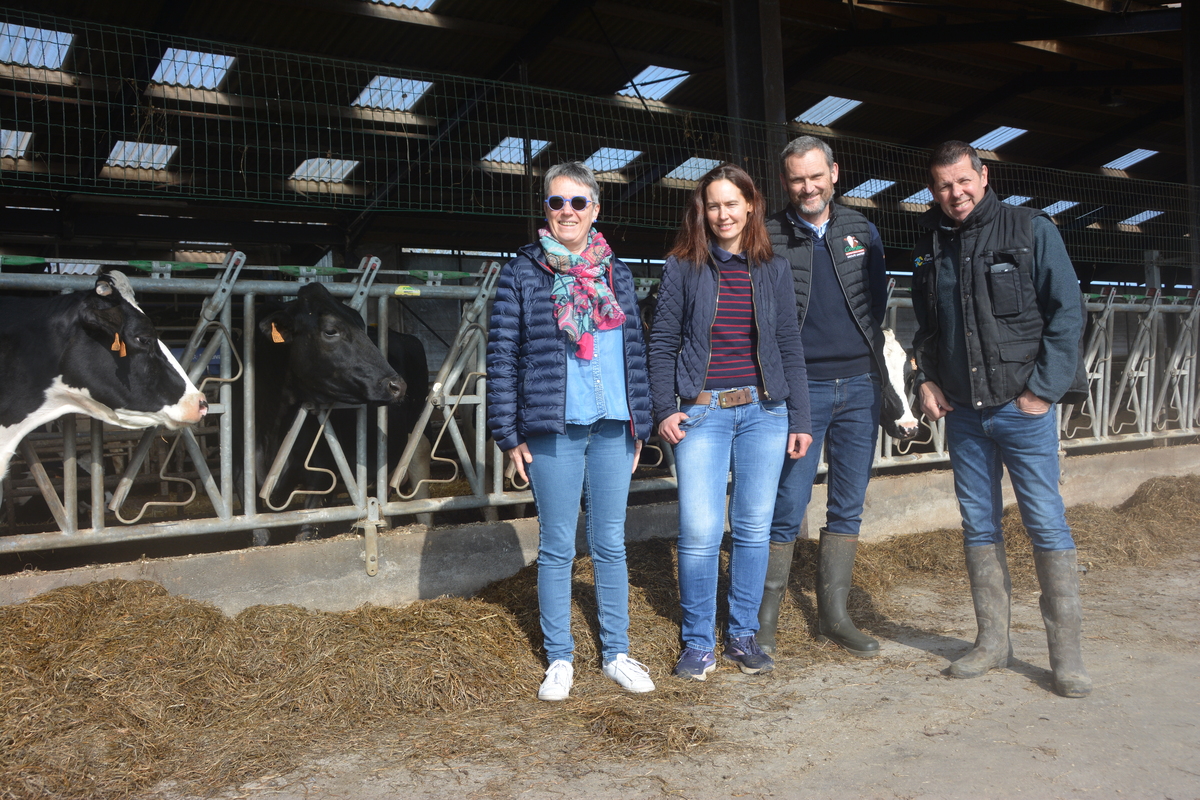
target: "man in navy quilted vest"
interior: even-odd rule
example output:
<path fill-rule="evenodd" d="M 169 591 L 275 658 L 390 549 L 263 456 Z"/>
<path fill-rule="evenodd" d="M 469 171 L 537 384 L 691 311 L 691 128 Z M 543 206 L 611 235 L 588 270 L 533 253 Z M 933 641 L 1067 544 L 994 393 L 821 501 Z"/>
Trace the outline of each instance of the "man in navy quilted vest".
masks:
<path fill-rule="evenodd" d="M 920 408 L 932 422 L 945 417 L 945 431 L 963 525 L 965 558 L 979 630 L 974 647 L 949 667 L 953 677 L 972 678 L 1007 665 L 1013 652 L 1009 636 L 1011 589 L 1001 525 L 1001 469 L 1007 468 L 1023 522 L 1032 542 L 1055 689 L 1063 697 L 1086 697 L 1092 685 L 1081 658 L 1081 620 L 1076 553 L 1059 488 L 1059 441 L 1055 405 L 1068 391 L 1087 384 L 1080 369 L 1079 342 L 1085 319 L 1077 277 L 1055 224 L 1043 211 L 1002 202 L 989 184 L 988 170 L 970 144 L 950 140 L 935 149 L 929 161 L 929 187 L 936 204 L 918 220 L 922 231 L 913 250 L 913 304 L 918 326 L 914 342 Z"/>
<path fill-rule="evenodd" d="M 818 549 L 818 634 L 861 658 L 878 655 L 879 643 L 857 629 L 847 614 L 846 604 L 880 418 L 881 384 L 885 371 L 881 325 L 888 305 L 884 253 L 878 230 L 859 212 L 832 202 L 839 169 L 828 143 L 807 135 L 790 142 L 780 155 L 781 179 L 791 201 L 787 207 L 766 220 L 774 252 L 790 262 L 807 365 L 813 442 L 804 458 L 786 461 L 780 479 L 772 524 L 768 568 L 760 610 L 758 641 L 763 650 L 773 653 L 781 603 L 787 587 L 796 539 L 806 512 L 824 444 L 828 466 L 826 524 L 821 528 Z"/>

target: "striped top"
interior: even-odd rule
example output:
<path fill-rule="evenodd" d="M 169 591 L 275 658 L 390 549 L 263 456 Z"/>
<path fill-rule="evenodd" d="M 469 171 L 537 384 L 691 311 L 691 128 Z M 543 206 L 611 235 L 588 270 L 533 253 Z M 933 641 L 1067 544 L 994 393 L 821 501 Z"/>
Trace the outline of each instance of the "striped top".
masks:
<path fill-rule="evenodd" d="M 757 334 L 754 318 L 753 294 L 748 264 L 743 256 L 730 254 L 718 247 L 712 246 L 713 259 L 719 270 L 719 288 L 716 316 L 710 330 L 710 357 L 705 383 L 708 390 L 762 385 L 761 374 L 756 360 Z"/>

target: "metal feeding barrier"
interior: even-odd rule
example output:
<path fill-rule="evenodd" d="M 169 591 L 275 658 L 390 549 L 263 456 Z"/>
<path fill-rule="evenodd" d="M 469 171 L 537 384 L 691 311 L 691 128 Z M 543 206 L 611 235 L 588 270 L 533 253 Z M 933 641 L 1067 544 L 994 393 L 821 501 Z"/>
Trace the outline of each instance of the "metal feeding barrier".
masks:
<path fill-rule="evenodd" d="M 157 429 L 140 433 L 106 504 L 105 453 L 116 433 L 92 419 L 89 438 L 79 437 L 74 415 L 60 419 L 61 444 L 45 432 L 32 433 L 19 448 L 31 478 L 20 478 L 17 459 L 5 481 L 6 496 L 42 494 L 60 531 L 0 536 L 0 552 L 15 552 L 300 525 L 341 522 L 363 529 L 368 572 L 378 569 L 377 532 L 392 517 L 477 508 L 494 520 L 498 506 L 531 503 L 529 489 L 505 483 L 503 455 L 487 436 L 485 423 L 487 312 L 501 265 L 487 261 L 471 286 L 430 283 L 380 284 L 378 259 L 363 260 L 354 283 L 326 283 L 331 293 L 347 300 L 366 320 L 369 297 L 376 300 L 377 343 L 386 352 L 391 298 L 403 297 L 406 303 L 448 299 L 463 304 L 459 327 L 433 382 L 420 418 L 397 464 L 386 459 L 387 413 L 382 407 L 372 423 L 366 407 L 357 407 L 356 456 L 348 458 L 329 425 L 323 431 L 349 498 L 324 508 L 298 509 L 287 504 L 259 509 L 257 500 L 271 496 L 268 488 L 258 492 L 252 445 L 235 452 L 234 425 L 241 424 L 243 443 L 255 441 L 254 415 L 248 411 L 237 421 L 233 393 L 240 382 L 244 409 L 254 409 L 256 297 L 295 295 L 298 282 L 239 279 L 245 256 L 231 252 L 216 278 L 131 278 L 137 293 L 205 297 L 182 360 L 194 382 L 216 384 L 206 423 L 171 435 Z M 1090 385 L 1086 402 L 1057 407 L 1063 451 L 1195 436 L 1200 417 L 1197 395 L 1200 298 L 1167 298 L 1155 292 L 1130 297 L 1108 290 L 1088 298 L 1089 325 L 1083 350 Z M 934 469 L 948 461 L 943 424 L 925 422 L 913 441 L 897 442 L 881 434 L 874 465 L 879 471 L 923 465 Z M 630 490 L 635 494 L 676 488 L 671 450 L 652 441 Z M 65 291 L 90 288 L 93 279 L 83 276 L 0 273 L 0 289 Z M 133 517 L 122 511 L 135 485 L 187 485 L 189 500 L 150 498 Z M 426 430 L 438 445 L 447 441 L 456 458 L 438 456 L 453 476 L 434 479 L 414 468 L 427 444 Z M 212 505 L 209 517 L 144 520 L 168 506 L 183 507 L 202 490 Z M 889 325 L 907 342 L 914 326 L 910 298 L 893 296 L 889 302 Z M 429 484 L 451 482 L 462 474 L 470 492 L 446 497 L 427 497 Z M 90 527 L 80 527 L 79 469 L 90 475 Z M 61 494 L 43 463 L 49 453 L 62 456 Z M 241 297 L 243 334 L 239 350 L 234 336 L 234 296 Z M 311 413 L 324 423 L 330 408 L 302 409 L 293 429 Z M 295 439 L 293 435 L 266 477 L 268 487 Z M 379 445 L 374 463 L 368 464 L 366 441 L 373 433 Z M 200 380 L 214 356 L 219 356 L 220 374 Z M 156 446 L 165 453 L 148 472 L 147 461 Z M 241 483 L 235 488 L 235 465 L 240 465 Z M 105 505 L 119 524 L 107 524 Z M 162 445 L 166 435 L 176 437 L 168 449 Z M 80 440 L 91 454 L 79 458 Z M 186 459 L 176 452 L 181 440 Z"/>

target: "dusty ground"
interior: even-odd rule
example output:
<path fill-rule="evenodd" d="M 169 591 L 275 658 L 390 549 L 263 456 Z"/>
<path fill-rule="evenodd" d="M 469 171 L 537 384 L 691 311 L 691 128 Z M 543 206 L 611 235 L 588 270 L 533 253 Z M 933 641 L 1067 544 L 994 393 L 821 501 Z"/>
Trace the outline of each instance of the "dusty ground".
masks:
<path fill-rule="evenodd" d="M 1061 698 L 1051 692 L 1046 647 L 1035 591 L 1016 591 L 1013 612 L 1015 659 L 1011 667 L 968 682 L 946 677 L 947 660 L 963 653 L 975 635 L 974 620 L 965 583 L 944 594 L 925 584 L 896 587 L 897 610 L 879 630 L 883 653 L 878 659 L 810 665 L 780 652 L 775 672 L 754 678 L 723 667 L 709 679 L 733 687 L 702 714 L 714 725 L 717 741 L 662 760 L 601 760 L 556 750 L 515 764 L 500 756 L 420 763 L 397 757 L 404 732 L 382 738 L 377 749 L 323 759 L 288 775 L 268 776 L 223 793 L 219 797 L 282 800 L 417 798 L 625 799 L 640 798 L 1014 798 L 1200 798 L 1200 555 L 1192 555 L 1149 569 L 1126 567 L 1092 571 L 1081 578 L 1085 612 L 1085 657 L 1096 686 L 1091 697 L 1079 701 Z M 670 664 L 650 664 L 656 681 L 669 681 Z M 166 787 L 154 796 L 180 798 Z"/>

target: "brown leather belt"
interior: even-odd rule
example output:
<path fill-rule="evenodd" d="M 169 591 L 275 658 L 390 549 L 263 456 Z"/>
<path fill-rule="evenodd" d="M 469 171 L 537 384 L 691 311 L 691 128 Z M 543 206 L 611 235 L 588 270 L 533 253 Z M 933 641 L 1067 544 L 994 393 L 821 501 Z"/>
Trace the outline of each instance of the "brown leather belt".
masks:
<path fill-rule="evenodd" d="M 709 405 L 715 393 L 720 408 L 727 408 L 741 406 L 755 402 L 755 393 L 748 388 L 735 389 L 715 392 L 703 391 L 691 403 L 699 405 Z M 758 388 L 757 392 L 761 396 L 762 390 Z"/>

